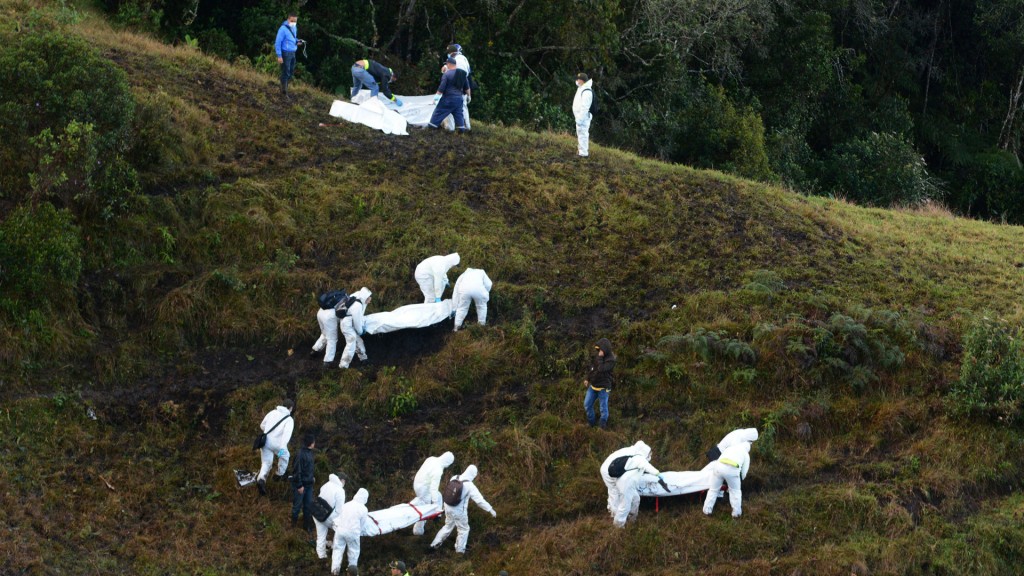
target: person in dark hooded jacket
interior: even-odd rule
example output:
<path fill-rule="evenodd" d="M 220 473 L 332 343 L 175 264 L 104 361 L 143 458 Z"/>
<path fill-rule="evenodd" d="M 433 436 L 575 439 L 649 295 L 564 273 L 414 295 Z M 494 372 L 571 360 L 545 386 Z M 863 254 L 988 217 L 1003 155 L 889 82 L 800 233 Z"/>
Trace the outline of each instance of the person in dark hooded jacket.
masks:
<path fill-rule="evenodd" d="M 600 425 L 602 429 L 606 428 L 609 415 L 608 407 L 609 395 L 613 385 L 613 372 L 616 362 L 616 357 L 612 350 L 610 341 L 606 338 L 600 338 L 594 346 L 596 354 L 584 385 L 587 389 L 584 404 L 588 422 L 592 427 L 596 424 L 594 408 L 595 401 L 599 401 L 600 413 Z"/>

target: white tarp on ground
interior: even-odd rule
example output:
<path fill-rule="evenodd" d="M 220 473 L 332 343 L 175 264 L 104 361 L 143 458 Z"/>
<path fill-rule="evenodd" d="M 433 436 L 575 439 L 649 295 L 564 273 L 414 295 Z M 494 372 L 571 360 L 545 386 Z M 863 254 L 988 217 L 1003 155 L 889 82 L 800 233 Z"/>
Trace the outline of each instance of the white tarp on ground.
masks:
<path fill-rule="evenodd" d="M 365 334 L 381 334 L 409 328 L 425 328 L 448 319 L 452 314 L 453 307 L 451 298 L 438 303 L 414 304 L 400 307 L 392 311 L 369 314 L 363 317 Z"/>
<path fill-rule="evenodd" d="M 443 503 L 415 505 L 409 503 L 404 503 L 386 509 L 370 512 L 368 521 L 364 523 L 362 536 L 371 537 L 386 534 L 409 527 L 421 520 L 428 520 L 440 516 L 443 512 Z"/>
<path fill-rule="evenodd" d="M 712 474 L 710 468 L 712 463 L 709 463 L 705 468 L 699 471 L 663 472 L 662 474 L 664 481 L 670 490 L 667 490 L 661 486 L 656 476 L 648 475 L 644 476 L 639 486 L 640 495 L 644 497 L 660 497 L 675 496 L 699 492 L 710 489 L 711 479 Z"/>
<path fill-rule="evenodd" d="M 397 126 L 397 122 L 394 118 L 395 114 L 401 117 L 407 125 L 423 128 L 427 126 L 436 106 L 434 102 L 434 95 L 416 96 L 397 96 L 404 104 L 400 107 L 380 95 L 375 98 L 371 97 L 368 91 L 361 91 L 351 103 L 340 101 L 334 101 L 329 115 L 378 129 L 390 134 L 408 135 L 404 125 L 401 131 L 387 132 L 383 119 L 378 120 L 379 116 L 390 118 L 390 122 Z M 385 111 L 394 113 L 384 115 Z M 446 124 L 446 128 L 454 129 L 453 125 L 449 128 Z"/>

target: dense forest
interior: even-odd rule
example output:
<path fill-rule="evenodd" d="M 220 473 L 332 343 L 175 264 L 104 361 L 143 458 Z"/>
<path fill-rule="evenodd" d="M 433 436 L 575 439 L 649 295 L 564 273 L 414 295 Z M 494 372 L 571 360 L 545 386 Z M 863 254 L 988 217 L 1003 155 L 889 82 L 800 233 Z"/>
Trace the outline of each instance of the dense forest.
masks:
<path fill-rule="evenodd" d="M 1019 0 L 542 0 L 259 0 L 102 0 L 115 22 L 195 45 L 207 53 L 272 71 L 272 44 L 276 28 L 290 9 L 300 13 L 300 35 L 310 43 L 300 59 L 299 78 L 329 91 L 346 92 L 352 60 L 369 56 L 403 72 L 399 93 L 426 93 L 433 89 L 444 47 L 453 40 L 463 45 L 480 84 L 471 112 L 483 120 L 536 128 L 570 129 L 573 75 L 581 69 L 595 76 L 603 111 L 595 126 L 596 140 L 658 158 L 784 184 L 801 192 L 837 197 L 868 205 L 889 206 L 939 202 L 964 215 L 1013 222 L 1024 222 L 1024 170 L 1021 166 L 1024 120 L 1024 7 Z"/>

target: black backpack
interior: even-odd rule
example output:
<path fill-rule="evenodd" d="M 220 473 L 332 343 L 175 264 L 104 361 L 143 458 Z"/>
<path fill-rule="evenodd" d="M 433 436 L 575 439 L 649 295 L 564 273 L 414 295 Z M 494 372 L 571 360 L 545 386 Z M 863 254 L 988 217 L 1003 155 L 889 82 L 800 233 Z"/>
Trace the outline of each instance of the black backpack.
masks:
<path fill-rule="evenodd" d="M 323 497 L 317 496 L 312 502 L 310 506 L 311 513 L 315 519 L 324 523 L 334 510 Z"/>
<path fill-rule="evenodd" d="M 458 506 L 462 502 L 463 482 L 455 478 L 453 478 L 446 486 L 442 495 L 442 499 L 445 504 L 452 506 Z"/>
<path fill-rule="evenodd" d="M 318 297 L 318 301 L 320 308 L 325 310 L 335 308 L 338 303 L 347 299 L 348 296 L 345 290 L 331 290 L 322 294 Z"/>
<path fill-rule="evenodd" d="M 356 302 L 361 302 L 354 296 L 347 296 L 346 298 L 342 298 L 334 307 L 336 317 L 340 319 L 346 317 L 351 306 Z"/>
<path fill-rule="evenodd" d="M 627 461 L 635 455 L 624 455 L 626 456 L 621 456 L 612 460 L 608 468 L 608 475 L 612 478 L 618 478 L 624 475 L 627 470 L 625 468 Z"/>
<path fill-rule="evenodd" d="M 584 90 L 584 92 L 589 91 L 592 93 L 592 102 L 589 111 L 595 117 L 599 115 L 601 111 L 600 102 L 596 92 L 592 88 Z"/>

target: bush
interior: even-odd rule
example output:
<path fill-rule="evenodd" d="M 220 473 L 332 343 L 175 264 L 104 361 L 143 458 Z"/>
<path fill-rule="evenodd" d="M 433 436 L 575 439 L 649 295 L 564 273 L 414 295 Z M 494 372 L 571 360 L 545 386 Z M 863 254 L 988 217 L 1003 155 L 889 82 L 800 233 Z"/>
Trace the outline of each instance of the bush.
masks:
<path fill-rule="evenodd" d="M 839 146 L 832 160 L 827 177 L 831 178 L 831 192 L 859 204 L 885 207 L 918 205 L 930 200 L 941 199 L 940 182 L 927 171 L 925 160 L 913 146 L 902 137 L 893 133 L 873 133 L 864 138 L 856 138 Z"/>
<path fill-rule="evenodd" d="M 0 145 L 0 190 L 17 202 L 31 186 L 37 197 L 52 198 L 65 207 L 74 207 L 78 211 L 108 212 L 124 193 L 133 193 L 131 169 L 119 161 L 122 154 L 128 149 L 134 105 L 125 74 L 82 40 L 56 32 L 38 33 L 28 32 L 9 42 L 10 48 L 0 54 L 0 127 L 4 137 Z"/>
<path fill-rule="evenodd" d="M 979 416 L 1002 422 L 1020 424 L 1022 417 L 1022 403 L 1024 399 L 1024 347 L 1021 340 L 1021 329 L 1002 320 L 983 316 L 972 324 L 964 338 L 964 350 L 959 381 L 952 387 L 949 396 L 949 407 L 952 414 L 959 416 Z"/>
<path fill-rule="evenodd" d="M 15 209 L 6 220 L 0 223 L 0 306 L 17 317 L 22 317 L 31 310 L 40 308 L 42 303 L 71 298 L 82 268 L 81 248 L 78 229 L 68 211 L 56 209 L 51 203 L 42 203 L 38 207 L 22 206 Z"/>

